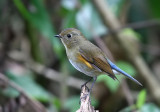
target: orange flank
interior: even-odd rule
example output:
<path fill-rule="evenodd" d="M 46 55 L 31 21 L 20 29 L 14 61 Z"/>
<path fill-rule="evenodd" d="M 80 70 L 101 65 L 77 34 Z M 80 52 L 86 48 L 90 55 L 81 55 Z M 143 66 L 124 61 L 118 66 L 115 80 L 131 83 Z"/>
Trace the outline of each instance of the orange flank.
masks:
<path fill-rule="evenodd" d="M 78 61 L 82 62 L 90 68 L 93 68 L 93 66 L 80 55 L 78 57 Z"/>

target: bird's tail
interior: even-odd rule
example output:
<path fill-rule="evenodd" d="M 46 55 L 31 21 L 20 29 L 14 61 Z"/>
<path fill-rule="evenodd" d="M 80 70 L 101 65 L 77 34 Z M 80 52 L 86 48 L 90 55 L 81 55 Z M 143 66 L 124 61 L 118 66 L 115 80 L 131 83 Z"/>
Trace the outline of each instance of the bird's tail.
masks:
<path fill-rule="evenodd" d="M 110 63 L 111 68 L 117 71 L 118 72 L 119 72 L 133 81 L 142 86 L 142 84 L 131 76 L 122 70 L 109 60 L 108 61 L 109 65 Z"/>

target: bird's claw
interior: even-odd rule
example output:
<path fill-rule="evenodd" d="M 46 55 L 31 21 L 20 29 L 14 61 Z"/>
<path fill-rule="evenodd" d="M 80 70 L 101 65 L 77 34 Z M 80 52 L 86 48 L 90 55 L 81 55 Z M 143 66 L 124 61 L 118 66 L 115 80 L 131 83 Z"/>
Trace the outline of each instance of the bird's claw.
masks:
<path fill-rule="evenodd" d="M 81 97 L 80 98 L 79 104 L 80 104 L 82 100 L 86 100 L 87 98 L 90 94 L 88 93 L 89 94 L 85 94 Z"/>
<path fill-rule="evenodd" d="M 81 90 L 85 85 L 86 87 L 86 82 L 85 84 L 81 85 Z"/>

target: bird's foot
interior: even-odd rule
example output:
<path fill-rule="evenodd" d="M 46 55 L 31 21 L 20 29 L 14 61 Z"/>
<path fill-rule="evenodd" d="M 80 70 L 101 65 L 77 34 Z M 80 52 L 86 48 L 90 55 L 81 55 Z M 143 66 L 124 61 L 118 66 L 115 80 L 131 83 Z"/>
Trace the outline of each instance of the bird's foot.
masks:
<path fill-rule="evenodd" d="M 83 87 L 87 85 L 86 84 L 85 82 L 82 86 L 81 84 L 81 91 Z"/>
<path fill-rule="evenodd" d="M 90 93 L 86 94 L 85 94 L 79 99 L 82 100 L 86 100 L 87 97 L 90 96 Z"/>
<path fill-rule="evenodd" d="M 80 98 L 79 104 L 82 102 L 86 101 L 87 98 L 90 97 L 90 93 L 86 94 L 85 94 L 82 96 Z M 90 98 L 89 99 L 90 101 Z"/>
<path fill-rule="evenodd" d="M 92 78 L 91 78 L 87 81 L 82 85 L 81 86 L 81 90 L 84 86 L 88 85 L 86 84 L 92 80 Z"/>
<path fill-rule="evenodd" d="M 81 87 L 81 93 L 80 102 L 79 103 L 86 101 L 87 98 L 90 97 L 90 91 L 88 87 L 87 88 L 86 84 L 83 84 Z"/>

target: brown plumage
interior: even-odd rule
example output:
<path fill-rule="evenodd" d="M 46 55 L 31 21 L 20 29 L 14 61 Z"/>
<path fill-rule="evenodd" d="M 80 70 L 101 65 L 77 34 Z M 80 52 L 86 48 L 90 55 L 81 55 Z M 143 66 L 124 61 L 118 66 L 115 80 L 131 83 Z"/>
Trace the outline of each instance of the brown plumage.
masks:
<path fill-rule="evenodd" d="M 59 35 L 56 35 L 56 37 L 59 37 L 65 47 L 68 58 L 70 62 L 76 69 L 85 74 L 94 78 L 94 83 L 95 81 L 97 76 L 102 75 L 100 74 L 105 74 L 109 75 L 112 79 L 117 79 L 114 73 L 113 74 L 113 70 L 115 70 L 121 73 L 125 76 L 136 82 L 137 84 L 141 85 L 143 85 L 131 76 L 119 68 L 108 59 L 101 49 L 100 49 L 85 38 L 82 33 L 78 30 L 73 28 L 63 30 Z"/>
<path fill-rule="evenodd" d="M 87 61 L 92 64 L 92 66 L 99 69 L 103 72 L 108 73 L 108 74 L 112 79 L 116 79 L 116 78 L 112 70 L 110 65 L 108 63 L 106 58 L 105 58 L 103 53 L 101 52 L 103 51 L 99 51 L 97 56 L 96 53 L 96 49 L 93 51 L 89 49 L 85 48 L 85 49 L 84 51 L 81 47 L 79 51 L 80 53 L 86 60 Z"/>

